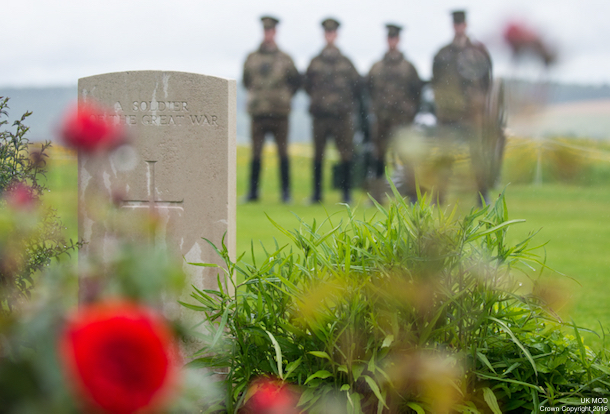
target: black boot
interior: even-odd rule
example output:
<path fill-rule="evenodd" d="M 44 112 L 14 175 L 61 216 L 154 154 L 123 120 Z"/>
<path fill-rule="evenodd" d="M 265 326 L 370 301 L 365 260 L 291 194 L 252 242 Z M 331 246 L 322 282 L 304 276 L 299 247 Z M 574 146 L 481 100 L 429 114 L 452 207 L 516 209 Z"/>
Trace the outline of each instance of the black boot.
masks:
<path fill-rule="evenodd" d="M 346 161 L 342 163 L 343 183 L 342 181 L 343 199 L 343 203 L 347 204 L 351 203 L 351 161 Z"/>
<path fill-rule="evenodd" d="M 280 168 L 281 190 L 281 198 L 283 203 L 289 203 L 291 198 L 290 195 L 290 175 L 289 160 L 286 156 L 286 158 L 280 158 Z"/>
<path fill-rule="evenodd" d="M 317 203 L 322 201 L 322 168 L 323 166 L 321 161 L 314 161 L 313 168 L 313 192 L 311 200 L 312 203 Z"/>
<path fill-rule="evenodd" d="M 250 189 L 246 199 L 247 202 L 251 202 L 258 201 L 258 189 L 259 179 L 261 167 L 261 163 L 260 159 L 254 159 L 251 161 L 250 182 Z"/>

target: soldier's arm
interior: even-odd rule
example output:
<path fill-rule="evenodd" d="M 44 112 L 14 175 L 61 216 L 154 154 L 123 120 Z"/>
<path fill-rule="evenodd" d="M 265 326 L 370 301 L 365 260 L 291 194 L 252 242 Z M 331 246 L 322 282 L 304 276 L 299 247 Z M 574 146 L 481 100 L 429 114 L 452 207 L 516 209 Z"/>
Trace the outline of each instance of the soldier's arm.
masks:
<path fill-rule="evenodd" d="M 408 88 L 409 96 L 412 96 L 416 105 L 416 107 L 420 107 L 421 97 L 421 92 L 423 87 L 423 83 L 414 65 L 410 64 L 411 68 L 410 74 L 408 82 Z"/>
<path fill-rule="evenodd" d="M 249 67 L 250 58 L 249 56 L 244 64 L 243 72 L 243 76 L 242 80 L 243 84 L 246 89 L 249 89 L 251 85 L 251 77 Z"/>
<path fill-rule="evenodd" d="M 375 87 L 374 81 L 375 83 L 376 64 L 374 64 L 371 68 L 367 76 L 366 75 L 364 86 L 372 96 L 373 92 L 374 94 L 374 85 Z"/>
<path fill-rule="evenodd" d="M 488 64 L 488 71 L 486 75 L 485 83 L 484 83 L 486 91 L 489 91 L 493 82 L 492 67 L 492 62 L 491 57 L 486 47 L 481 43 L 479 43 L 481 49 L 485 56 L 486 56 Z"/>
<path fill-rule="evenodd" d="M 298 71 L 294 64 L 293 60 L 288 56 L 287 80 L 287 82 L 291 90 L 293 95 L 295 94 L 302 85 L 303 81 L 303 77 Z"/>
<path fill-rule="evenodd" d="M 350 68 L 350 74 L 353 91 L 354 96 L 356 97 L 360 95 L 361 91 L 363 88 L 364 83 L 362 78 L 353 64 L 349 59 L 345 58 Z"/>
<path fill-rule="evenodd" d="M 445 77 L 451 69 L 449 67 L 450 63 L 453 59 L 453 52 L 451 46 L 445 46 L 436 54 L 433 60 L 432 74 L 432 78 L 430 82 L 433 87 Z"/>
<path fill-rule="evenodd" d="M 440 51 L 434 58 L 432 68 L 432 76 L 431 83 L 433 84 L 437 82 L 440 78 L 443 70 L 443 65 L 444 65 L 441 60 L 440 53 Z"/>
<path fill-rule="evenodd" d="M 310 96 L 313 89 L 313 88 L 315 73 L 314 67 L 315 63 L 315 58 L 314 58 L 307 69 L 307 70 L 304 76 L 303 83 L 303 88 Z"/>

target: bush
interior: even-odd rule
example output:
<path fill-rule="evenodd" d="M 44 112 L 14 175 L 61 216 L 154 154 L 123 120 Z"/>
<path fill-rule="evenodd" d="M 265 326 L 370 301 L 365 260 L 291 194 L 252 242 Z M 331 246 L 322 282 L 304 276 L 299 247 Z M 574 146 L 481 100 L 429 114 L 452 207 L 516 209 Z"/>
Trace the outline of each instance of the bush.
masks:
<path fill-rule="evenodd" d="M 22 301 L 29 298 L 34 284 L 34 274 L 50 263 L 53 258 L 58 258 L 63 254 L 78 247 L 79 243 L 67 243 L 62 236 L 62 223 L 52 209 L 37 209 L 38 200 L 47 189 L 44 183 L 47 151 L 51 143 L 41 144 L 40 150 L 30 151 L 26 134 L 29 128 L 22 123 L 32 113 L 28 112 L 12 124 L 16 127 L 15 133 L 8 130 L 0 131 L 0 316 L 6 316 L 19 307 Z M 0 117 L 7 116 L 8 98 L 0 97 Z M 0 127 L 5 125 L 9 122 L 5 119 L 0 121 Z M 11 197 L 13 193 L 17 195 L 11 207 Z"/>
<path fill-rule="evenodd" d="M 276 377 L 303 387 L 299 406 L 309 412 L 445 412 L 451 409 L 460 412 L 523 412 L 543 405 L 579 403 L 581 397 L 610 395 L 610 374 L 605 353 L 595 354 L 584 346 L 575 325 L 572 338 L 564 336 L 564 325 L 544 305 L 543 297 L 521 294 L 515 273 L 529 268 L 525 264 L 546 268 L 530 245 L 533 234 L 517 245 L 508 245 L 505 237 L 511 226 L 524 220 L 509 220 L 503 194 L 494 204 L 457 219 L 455 210 L 447 214 L 423 200 L 412 205 L 397 197 L 386 209 L 379 205 L 375 218 L 359 221 L 348 207 L 348 221 L 337 223 L 329 216 L 330 231 L 320 231 L 325 226 L 301 222 L 299 229 L 288 231 L 280 228 L 292 241 L 291 246 L 278 247 L 261 263 L 250 265 L 229 259 L 226 247 L 219 250 L 226 263 L 228 275 L 239 273 L 245 280 L 234 286 L 234 292 L 195 289 L 192 295 L 197 304 L 182 304 L 204 314 L 205 346 L 191 364 L 226 369 L 226 399 L 212 408 L 230 413 L 242 407 L 251 394 L 245 388 L 258 376 Z"/>

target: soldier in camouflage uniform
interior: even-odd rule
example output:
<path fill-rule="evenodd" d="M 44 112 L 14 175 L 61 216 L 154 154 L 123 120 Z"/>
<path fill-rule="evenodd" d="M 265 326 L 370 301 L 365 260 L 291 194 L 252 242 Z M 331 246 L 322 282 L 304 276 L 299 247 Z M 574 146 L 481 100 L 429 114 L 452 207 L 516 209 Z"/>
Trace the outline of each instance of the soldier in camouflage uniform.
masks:
<path fill-rule="evenodd" d="M 272 17 L 265 16 L 261 18 L 264 30 L 264 39 L 258 50 L 249 55 L 244 65 L 243 78 L 243 83 L 248 91 L 248 112 L 251 118 L 252 154 L 250 173 L 250 188 L 246 201 L 257 201 L 259 197 L 258 188 L 261 165 L 261 157 L 266 133 L 273 134 L 277 145 L 280 164 L 281 194 L 282 202 L 290 202 L 290 180 L 288 150 L 288 131 L 289 127 L 288 118 L 291 106 L 291 99 L 301 84 L 301 77 L 290 56 L 278 49 L 275 42 L 276 26 L 279 21 Z"/>
<path fill-rule="evenodd" d="M 452 13 L 455 37 L 451 43 L 440 50 L 434 58 L 432 84 L 435 98 L 436 112 L 439 127 L 444 130 L 445 135 L 452 135 L 465 140 L 469 143 L 472 164 L 478 191 L 487 201 L 488 194 L 489 180 L 486 175 L 484 166 L 485 162 L 482 142 L 483 138 L 483 123 L 488 97 L 492 83 L 492 65 L 490 56 L 486 48 L 482 43 L 471 41 L 466 34 L 466 15 L 464 11 L 456 11 Z M 438 190 L 441 197 L 446 189 L 442 188 Z"/>
<path fill-rule="evenodd" d="M 392 133 L 399 127 L 412 124 L 419 107 L 422 84 L 417 71 L 398 49 L 401 27 L 393 24 L 387 24 L 388 34 L 387 38 L 388 50 L 381 61 L 374 64 L 369 73 L 367 83 L 370 92 L 372 107 L 376 120 L 374 126 L 373 142 L 375 151 L 375 169 L 376 181 L 371 188 L 371 193 L 377 200 L 381 202 L 380 192 L 383 187 L 382 182 L 385 171 L 385 158 Z M 416 196 L 414 184 L 411 183 L 412 190 L 410 196 Z"/>
<path fill-rule="evenodd" d="M 351 163 L 353 152 L 353 136 L 352 117 L 360 86 L 360 76 L 351 61 L 341 53 L 335 44 L 339 22 L 330 18 L 321 22 L 324 29 L 326 45 L 319 55 L 312 60 L 305 75 L 304 88 L 310 96 L 310 106 L 309 110 L 313 118 L 314 160 L 313 169 L 313 187 L 312 202 L 318 202 L 322 200 L 322 177 L 323 160 L 327 138 L 333 137 L 341 158 L 341 184 L 344 202 L 350 203 L 351 175 Z"/>

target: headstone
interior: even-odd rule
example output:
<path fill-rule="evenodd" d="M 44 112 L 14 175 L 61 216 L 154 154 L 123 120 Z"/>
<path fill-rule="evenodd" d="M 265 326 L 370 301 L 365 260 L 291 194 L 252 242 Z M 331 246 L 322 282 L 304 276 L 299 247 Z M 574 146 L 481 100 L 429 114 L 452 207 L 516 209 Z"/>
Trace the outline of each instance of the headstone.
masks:
<path fill-rule="evenodd" d="M 108 109 L 104 116 L 108 121 L 123 124 L 131 138 L 129 146 L 121 147 L 109 157 L 97 157 L 79 153 L 79 238 L 88 243 L 80 250 L 79 255 L 97 254 L 102 256 L 110 254 L 114 235 L 111 223 L 106 222 L 108 216 L 90 207 L 100 197 L 107 203 L 114 202 L 120 215 L 136 218 L 153 211 L 159 223 L 153 235 L 154 243 L 185 257 L 183 267 L 189 277 L 188 288 L 191 284 L 201 288 L 213 288 L 217 286 L 218 269 L 192 266 L 185 262 L 199 262 L 225 264 L 203 237 L 220 247 L 222 238 L 233 258 L 235 252 L 236 190 L 236 82 L 232 80 L 190 73 L 157 71 L 136 71 L 104 74 L 80 79 L 78 83 L 79 102 L 94 101 Z M 163 305 L 172 313 L 178 309 L 174 300 L 174 305 Z"/>

